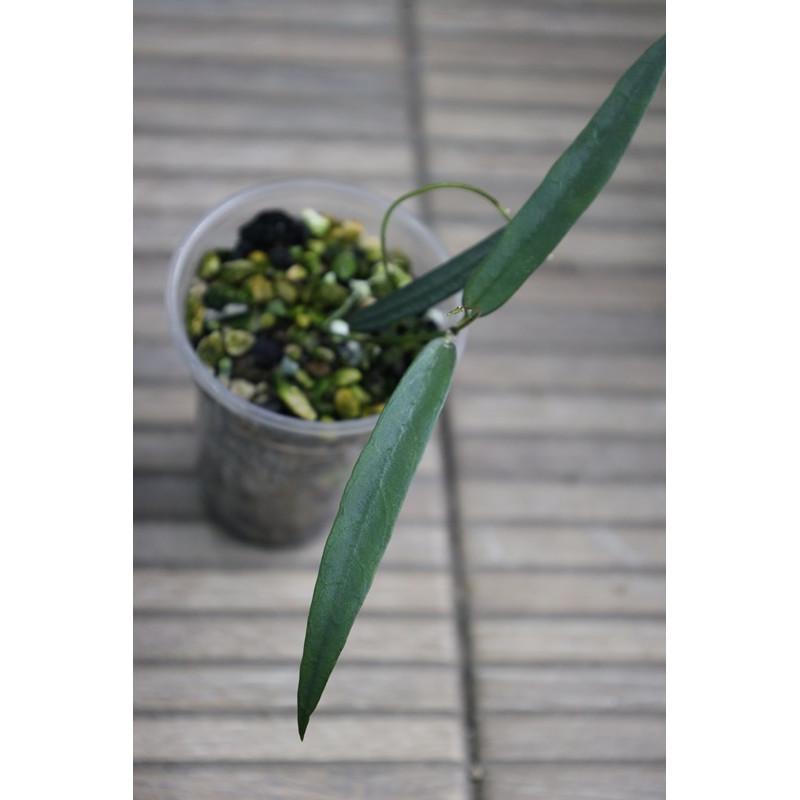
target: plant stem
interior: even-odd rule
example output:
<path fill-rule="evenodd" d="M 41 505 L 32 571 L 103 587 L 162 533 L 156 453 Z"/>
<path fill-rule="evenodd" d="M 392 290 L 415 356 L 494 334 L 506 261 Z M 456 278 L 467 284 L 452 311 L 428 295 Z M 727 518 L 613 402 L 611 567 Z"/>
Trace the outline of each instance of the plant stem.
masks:
<path fill-rule="evenodd" d="M 513 219 L 510 212 L 495 198 L 484 190 L 470 184 L 459 182 L 436 182 L 410 191 L 397 198 L 388 208 L 385 213 L 382 221 L 380 233 L 381 255 L 382 262 L 385 268 L 387 262 L 386 251 L 386 231 L 390 215 L 398 205 L 414 196 L 439 188 L 455 188 L 470 191 L 483 197 L 493 204 L 504 218 L 509 222 Z"/>

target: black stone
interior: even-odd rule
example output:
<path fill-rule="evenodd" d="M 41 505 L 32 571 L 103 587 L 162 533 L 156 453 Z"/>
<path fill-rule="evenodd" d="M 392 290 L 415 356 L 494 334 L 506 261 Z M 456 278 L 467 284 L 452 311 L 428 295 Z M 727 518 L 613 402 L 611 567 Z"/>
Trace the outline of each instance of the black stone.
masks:
<path fill-rule="evenodd" d="M 239 228 L 239 239 L 233 251 L 236 257 L 245 257 L 254 250 L 258 250 L 269 253 L 273 249 L 278 247 L 287 248 L 297 244 L 304 245 L 309 236 L 309 231 L 301 220 L 292 217 L 280 210 L 267 210 L 261 212 L 247 223 Z"/>
<path fill-rule="evenodd" d="M 289 252 L 285 247 L 277 246 L 272 248 L 268 251 L 268 255 L 270 263 L 274 268 L 285 271 L 287 269 L 292 265 L 293 260 Z"/>
<path fill-rule="evenodd" d="M 268 334 L 262 332 L 256 335 L 256 339 L 250 354 L 256 366 L 268 370 L 277 365 L 282 360 L 283 354 L 283 349 L 282 345 L 272 339 Z"/>

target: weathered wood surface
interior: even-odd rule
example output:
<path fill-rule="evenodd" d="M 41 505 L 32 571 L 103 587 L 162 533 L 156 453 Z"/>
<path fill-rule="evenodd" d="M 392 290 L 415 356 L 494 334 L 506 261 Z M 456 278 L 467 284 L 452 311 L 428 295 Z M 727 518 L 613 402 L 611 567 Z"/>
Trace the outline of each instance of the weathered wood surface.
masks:
<path fill-rule="evenodd" d="M 348 800 L 358 797 L 433 800 L 630 800 L 664 797 L 665 461 L 664 87 L 660 89 L 617 174 L 554 255 L 503 309 L 472 327 L 442 428 L 428 450 L 375 583 L 303 745 L 296 738 L 293 702 L 306 613 L 322 541 L 297 550 L 266 552 L 227 538 L 203 513 L 195 476 L 195 391 L 169 340 L 162 298 L 170 251 L 197 216 L 232 192 L 258 181 L 316 175 L 362 185 L 391 197 L 434 179 L 476 182 L 515 211 L 632 60 L 665 29 L 662 0 L 599 0 L 533 4 L 509 0 L 345 0 L 334 4 L 311 0 L 134 0 L 134 797 L 138 800 Z M 452 250 L 467 246 L 500 224 L 495 210 L 473 195 L 447 190 L 407 204 L 425 216 Z"/>

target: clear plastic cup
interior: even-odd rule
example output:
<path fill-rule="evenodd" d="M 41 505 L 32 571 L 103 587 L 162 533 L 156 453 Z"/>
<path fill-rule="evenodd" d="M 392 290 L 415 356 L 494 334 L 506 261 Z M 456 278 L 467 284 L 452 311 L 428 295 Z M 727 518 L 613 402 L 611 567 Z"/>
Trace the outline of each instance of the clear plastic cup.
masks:
<path fill-rule="evenodd" d="M 166 287 L 166 304 L 170 330 L 181 358 L 188 367 L 198 390 L 199 474 L 202 496 L 208 512 L 230 535 L 268 546 L 299 544 L 330 529 L 345 482 L 378 417 L 332 422 L 307 421 L 260 408 L 225 387 L 198 358 L 185 331 L 183 305 L 200 257 L 210 248 L 232 246 L 237 239 L 238 228 L 264 209 L 281 209 L 295 216 L 308 207 L 340 217 L 362 220 L 367 233 L 377 235 L 383 215 L 391 200 L 346 184 L 308 179 L 261 184 L 235 194 L 205 215 L 190 229 L 173 254 Z M 450 257 L 440 239 L 401 206 L 393 212 L 387 236 L 387 246 L 400 248 L 408 254 L 416 274 L 422 274 Z M 447 311 L 459 304 L 457 295 L 439 305 Z M 458 338 L 463 348 L 463 332 Z"/>

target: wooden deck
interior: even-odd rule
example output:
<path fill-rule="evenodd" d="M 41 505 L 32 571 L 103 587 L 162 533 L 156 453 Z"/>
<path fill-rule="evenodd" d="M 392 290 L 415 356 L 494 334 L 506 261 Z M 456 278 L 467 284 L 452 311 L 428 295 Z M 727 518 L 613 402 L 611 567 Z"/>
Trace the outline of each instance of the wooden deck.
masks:
<path fill-rule="evenodd" d="M 194 218 L 235 190 L 268 179 L 316 175 L 359 184 L 391 196 L 437 179 L 477 183 L 516 210 L 635 57 L 665 29 L 661 0 L 565 0 L 532 4 L 507 0 L 271 0 L 135 0 L 134 549 L 134 775 L 136 800 L 296 799 L 544 800 L 656 798 L 665 795 L 665 342 L 665 118 L 663 85 L 616 176 L 556 254 L 504 310 L 473 326 L 443 422 L 416 479 L 384 563 L 305 741 L 297 740 L 294 703 L 305 618 L 322 542 L 291 552 L 266 552 L 228 540 L 201 513 L 194 471 L 194 389 L 168 338 L 162 295 L 169 253 Z M 416 206 L 454 251 L 469 245 L 498 225 L 494 210 L 472 195 L 442 190 Z"/>

